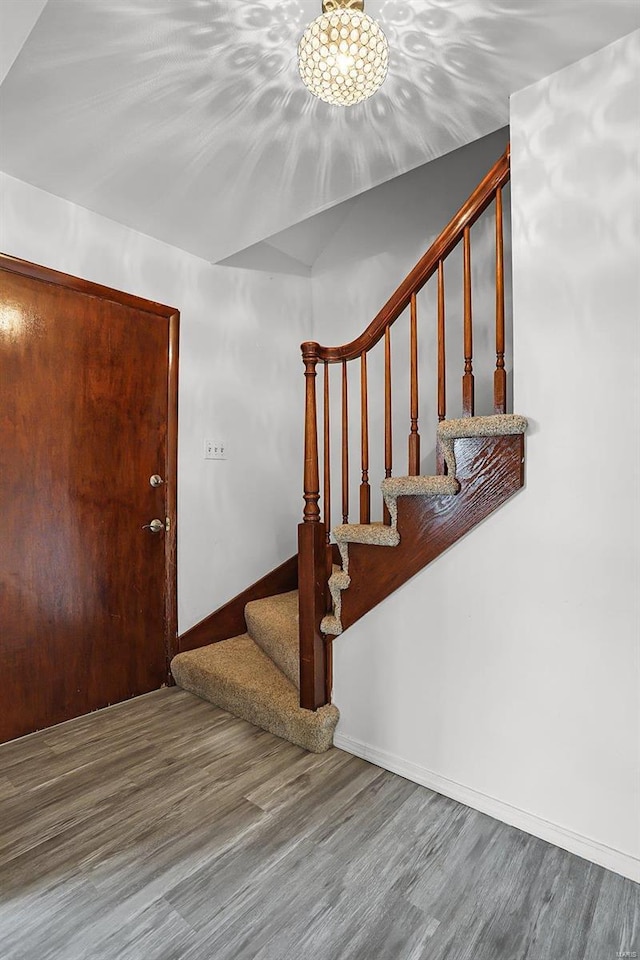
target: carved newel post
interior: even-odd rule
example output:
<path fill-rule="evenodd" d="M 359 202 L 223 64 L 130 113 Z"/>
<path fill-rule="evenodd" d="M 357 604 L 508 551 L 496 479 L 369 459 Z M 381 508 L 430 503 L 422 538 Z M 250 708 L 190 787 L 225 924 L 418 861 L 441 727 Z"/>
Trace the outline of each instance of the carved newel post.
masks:
<path fill-rule="evenodd" d="M 299 639 L 300 643 L 300 705 L 308 709 L 316 709 L 328 702 L 325 641 L 319 627 L 325 612 L 326 574 L 326 529 L 320 518 L 316 385 L 316 372 L 320 346 L 314 342 L 304 342 L 301 347 L 305 373 L 304 494 L 303 521 L 298 528 Z"/>

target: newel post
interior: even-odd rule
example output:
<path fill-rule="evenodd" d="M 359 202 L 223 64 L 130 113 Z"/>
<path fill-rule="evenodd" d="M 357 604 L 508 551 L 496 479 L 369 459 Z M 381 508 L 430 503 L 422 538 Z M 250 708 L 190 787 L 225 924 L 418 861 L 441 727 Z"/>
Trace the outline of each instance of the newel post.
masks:
<path fill-rule="evenodd" d="M 300 703 L 302 707 L 314 710 L 328 702 L 325 642 L 319 626 L 326 610 L 326 525 L 320 520 L 316 388 L 316 374 L 319 346 L 316 342 L 304 342 L 301 347 L 305 373 L 304 495 L 303 521 L 298 528 L 299 643 L 300 647 Z"/>
<path fill-rule="evenodd" d="M 305 523 L 317 523 L 320 519 L 320 513 L 318 504 L 319 496 L 318 440 L 317 431 L 316 372 L 319 344 L 312 342 L 304 342 L 301 347 L 305 373 L 305 422 L 304 445 L 304 499 L 305 503 L 303 517 Z"/>

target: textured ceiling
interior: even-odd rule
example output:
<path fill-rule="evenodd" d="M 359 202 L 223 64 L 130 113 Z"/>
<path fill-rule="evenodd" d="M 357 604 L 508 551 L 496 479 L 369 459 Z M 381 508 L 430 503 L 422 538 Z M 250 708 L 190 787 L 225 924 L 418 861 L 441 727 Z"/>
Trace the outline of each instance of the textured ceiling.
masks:
<path fill-rule="evenodd" d="M 4 79 L 46 4 L 47 0 L 0 0 L 0 85 Z"/>
<path fill-rule="evenodd" d="M 295 50 L 301 31 L 320 11 L 320 0 L 49 0 L 0 88 L 0 170 L 212 261 L 220 260 L 339 202 L 507 124 L 509 94 L 640 26 L 640 4 L 635 0 L 367 0 L 366 11 L 381 21 L 391 46 L 390 76 L 373 99 L 350 109 L 331 107 L 311 98 L 297 77 Z"/>

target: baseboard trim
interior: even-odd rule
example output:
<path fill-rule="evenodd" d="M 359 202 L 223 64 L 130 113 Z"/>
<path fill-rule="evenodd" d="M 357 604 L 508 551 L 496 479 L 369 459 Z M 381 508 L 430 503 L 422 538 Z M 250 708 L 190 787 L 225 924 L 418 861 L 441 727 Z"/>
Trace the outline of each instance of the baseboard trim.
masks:
<path fill-rule="evenodd" d="M 442 776 L 422 766 L 336 731 L 333 742 L 336 747 L 419 784 L 543 840 L 636 882 L 640 882 L 640 859 L 577 833 L 469 787 Z"/>

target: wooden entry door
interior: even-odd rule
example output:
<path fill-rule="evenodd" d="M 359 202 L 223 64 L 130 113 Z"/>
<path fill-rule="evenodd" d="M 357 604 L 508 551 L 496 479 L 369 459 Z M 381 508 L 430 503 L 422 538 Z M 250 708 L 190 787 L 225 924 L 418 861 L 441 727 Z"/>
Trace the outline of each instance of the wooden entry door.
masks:
<path fill-rule="evenodd" d="M 0 256 L 0 661 L 3 689 L 0 705 L 0 742 L 157 688 L 166 682 L 176 636 L 176 576 L 175 572 L 178 314 L 175 310 L 8 257 Z M 155 533 L 145 526 L 157 518 L 166 527 Z M 149 479 L 156 474 L 165 482 L 153 487 Z"/>

